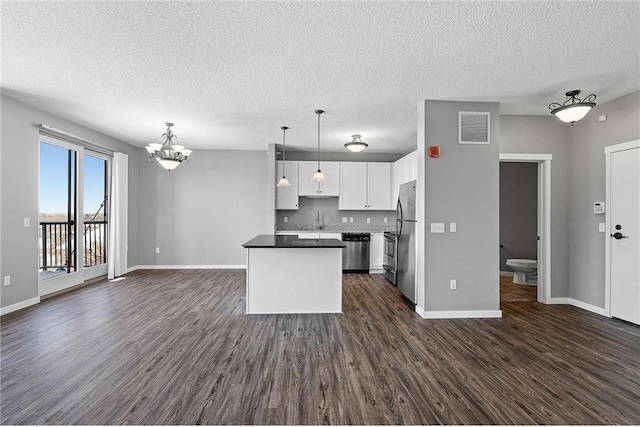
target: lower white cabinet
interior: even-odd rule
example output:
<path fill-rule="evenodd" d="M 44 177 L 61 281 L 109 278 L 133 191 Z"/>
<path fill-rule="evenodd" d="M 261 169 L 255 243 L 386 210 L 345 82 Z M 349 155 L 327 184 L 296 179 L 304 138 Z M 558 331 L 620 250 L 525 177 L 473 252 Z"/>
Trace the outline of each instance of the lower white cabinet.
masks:
<path fill-rule="evenodd" d="M 384 233 L 371 233 L 370 248 L 370 271 L 377 273 L 382 273 L 383 269 L 384 257 Z"/>

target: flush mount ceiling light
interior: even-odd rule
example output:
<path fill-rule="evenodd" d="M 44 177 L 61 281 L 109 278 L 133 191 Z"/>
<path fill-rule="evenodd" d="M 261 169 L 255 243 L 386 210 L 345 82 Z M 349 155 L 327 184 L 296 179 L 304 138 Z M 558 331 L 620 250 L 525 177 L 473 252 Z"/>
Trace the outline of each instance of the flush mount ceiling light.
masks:
<path fill-rule="evenodd" d="M 361 135 L 359 134 L 353 134 L 352 137 L 353 141 L 344 144 L 345 148 L 352 152 L 360 152 L 364 150 L 369 146 L 365 143 L 361 141 Z"/>
<path fill-rule="evenodd" d="M 157 143 L 152 143 L 145 147 L 149 154 L 149 161 L 151 162 L 156 161 L 164 168 L 170 171 L 174 169 L 184 161 L 188 164 L 189 163 L 188 158 L 192 152 L 181 145 L 173 144 L 173 140 L 178 138 L 171 132 L 172 123 L 166 122 L 167 130 L 162 136 L 165 140 L 163 144 Z"/>
<path fill-rule="evenodd" d="M 561 120 L 572 124 L 584 118 L 589 111 L 597 104 L 595 102 L 596 94 L 590 94 L 582 100 L 576 97 L 582 92 L 579 90 L 573 90 L 565 93 L 568 98 L 563 104 L 555 103 L 549 104 L 549 109 L 552 110 L 551 113 Z"/>
<path fill-rule="evenodd" d="M 327 179 L 320 169 L 320 115 L 325 112 L 322 110 L 315 110 L 315 112 L 318 116 L 318 134 L 317 157 L 317 170 L 312 177 L 311 181 L 318 182 L 323 182 L 327 181 Z"/>
<path fill-rule="evenodd" d="M 279 181 L 277 185 L 279 187 L 281 187 L 292 186 L 286 177 L 285 170 L 286 151 L 285 134 L 288 127 L 284 126 L 280 128 L 283 130 L 283 164 L 282 162 L 283 175 L 281 179 Z"/>

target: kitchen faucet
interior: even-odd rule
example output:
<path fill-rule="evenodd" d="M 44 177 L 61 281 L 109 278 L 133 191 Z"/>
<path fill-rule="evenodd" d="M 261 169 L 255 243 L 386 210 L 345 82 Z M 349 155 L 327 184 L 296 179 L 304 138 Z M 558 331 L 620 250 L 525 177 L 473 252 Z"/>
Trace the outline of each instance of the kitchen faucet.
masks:
<path fill-rule="evenodd" d="M 324 227 L 320 225 L 320 212 L 318 211 L 316 211 L 316 219 L 317 229 L 319 230 L 323 228 Z"/>

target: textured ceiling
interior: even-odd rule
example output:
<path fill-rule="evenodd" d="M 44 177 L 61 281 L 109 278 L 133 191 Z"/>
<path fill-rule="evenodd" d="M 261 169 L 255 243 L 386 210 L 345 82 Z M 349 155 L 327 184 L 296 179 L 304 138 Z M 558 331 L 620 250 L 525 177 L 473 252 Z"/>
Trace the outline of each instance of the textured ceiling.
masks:
<path fill-rule="evenodd" d="M 316 145 L 316 109 L 322 108 L 322 150 L 340 151 L 353 133 L 360 133 L 372 152 L 405 152 L 416 144 L 416 102 L 425 99 L 500 101 L 502 114 L 548 114 L 547 104 L 564 100 L 564 92 L 573 88 L 596 93 L 601 103 L 640 89 L 640 1 L 492 2 L 479 1 L 419 2 L 392 1 L 388 2 L 200 2 L 178 1 L 154 2 L 15 2 L 1 1 L 2 70 L 1 91 L 9 96 L 136 145 L 159 142 L 166 121 L 172 121 L 180 142 L 190 148 L 265 149 L 269 142 L 281 142 L 280 126 L 288 125 L 287 145 L 308 150 Z"/>

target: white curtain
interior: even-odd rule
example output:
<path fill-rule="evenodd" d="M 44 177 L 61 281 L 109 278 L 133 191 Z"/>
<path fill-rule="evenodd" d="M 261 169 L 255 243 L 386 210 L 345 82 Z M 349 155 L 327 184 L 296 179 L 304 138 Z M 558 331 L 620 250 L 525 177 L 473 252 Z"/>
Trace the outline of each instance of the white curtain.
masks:
<path fill-rule="evenodd" d="M 113 154 L 111 177 L 109 212 L 109 230 L 108 253 L 108 280 L 121 276 L 127 272 L 127 260 L 128 226 L 127 222 L 128 214 L 128 155 L 117 152 Z"/>

